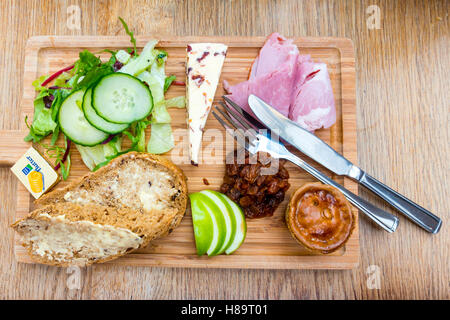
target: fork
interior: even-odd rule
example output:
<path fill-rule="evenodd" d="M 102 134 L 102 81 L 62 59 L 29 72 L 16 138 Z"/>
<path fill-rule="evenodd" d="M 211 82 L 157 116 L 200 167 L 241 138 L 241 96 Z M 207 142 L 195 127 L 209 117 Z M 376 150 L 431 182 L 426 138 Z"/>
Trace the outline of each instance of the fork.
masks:
<path fill-rule="evenodd" d="M 282 143 L 272 139 L 273 132 L 266 135 L 256 131 L 255 128 L 260 129 L 259 121 L 250 116 L 247 112 L 233 103 L 232 105 L 236 112 L 225 104 L 221 102 L 222 107 L 227 111 L 222 111 L 217 105 L 212 113 L 214 116 L 225 129 L 237 142 L 240 145 L 253 155 L 259 152 L 264 152 L 269 154 L 274 158 L 288 160 L 301 168 L 323 183 L 334 187 L 344 194 L 345 197 L 357 208 L 377 224 L 385 230 L 389 232 L 394 232 L 398 225 L 399 221 L 397 217 L 375 206 L 356 195 L 321 172 L 312 166 L 286 149 Z"/>

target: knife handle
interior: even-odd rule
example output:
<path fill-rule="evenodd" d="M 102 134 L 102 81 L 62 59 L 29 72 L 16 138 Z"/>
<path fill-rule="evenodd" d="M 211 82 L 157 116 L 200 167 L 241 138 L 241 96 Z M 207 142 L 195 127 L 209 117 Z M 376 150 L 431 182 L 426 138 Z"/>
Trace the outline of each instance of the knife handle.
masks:
<path fill-rule="evenodd" d="M 323 183 L 330 185 L 341 191 L 348 200 L 357 208 L 372 220 L 378 225 L 388 232 L 394 232 L 398 225 L 399 221 L 397 217 L 375 206 L 367 201 L 356 195 L 321 172 L 298 157 L 286 150 L 286 152 L 283 157 L 288 160 L 297 165 L 316 178 Z"/>
<path fill-rule="evenodd" d="M 439 231 L 442 223 L 441 219 L 422 207 L 403 196 L 369 175 L 367 173 L 363 172 L 359 180 L 360 184 L 373 192 L 394 207 L 428 232 L 435 234 Z"/>

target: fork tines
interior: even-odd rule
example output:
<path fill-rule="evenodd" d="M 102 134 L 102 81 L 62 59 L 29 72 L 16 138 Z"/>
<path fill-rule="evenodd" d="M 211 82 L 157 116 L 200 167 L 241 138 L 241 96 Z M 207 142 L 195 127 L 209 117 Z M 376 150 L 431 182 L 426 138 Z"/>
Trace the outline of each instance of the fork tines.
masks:
<path fill-rule="evenodd" d="M 224 104 L 222 102 L 221 104 L 226 111 L 221 110 L 217 105 L 212 112 L 213 115 L 226 130 L 236 141 L 239 144 L 243 147 L 248 150 L 249 149 L 249 145 L 254 146 L 256 141 L 258 140 L 255 130 L 239 115 Z"/>
<path fill-rule="evenodd" d="M 230 106 L 245 119 L 247 123 L 251 125 L 255 130 L 262 129 L 268 129 L 268 128 L 253 116 L 246 111 L 233 101 L 226 96 L 225 95 L 221 97 L 225 100 L 226 104 L 222 102 L 220 102 L 222 106 L 224 106 L 227 111 L 231 110 L 228 106 Z"/>

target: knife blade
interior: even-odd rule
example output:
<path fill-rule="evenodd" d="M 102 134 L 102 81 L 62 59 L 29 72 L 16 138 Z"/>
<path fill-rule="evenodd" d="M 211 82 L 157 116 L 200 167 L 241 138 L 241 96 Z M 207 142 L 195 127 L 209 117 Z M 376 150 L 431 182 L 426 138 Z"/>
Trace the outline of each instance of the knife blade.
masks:
<path fill-rule="evenodd" d="M 250 95 L 248 99 L 249 106 L 258 119 L 266 126 L 270 129 L 276 131 L 279 136 L 303 153 L 326 168 L 338 175 L 348 176 L 373 192 L 398 210 L 422 228 L 431 233 L 436 233 L 440 230 L 442 223 L 441 219 L 430 212 L 377 180 L 356 166 L 315 135 L 301 127 L 299 124 L 289 119 L 261 99 L 254 95 Z"/>
<path fill-rule="evenodd" d="M 249 104 L 253 112 L 261 122 L 271 129 L 277 129 L 278 135 L 309 157 L 336 174 L 343 175 L 355 174 L 357 170 L 353 169 L 353 164 L 348 160 L 338 153 L 331 147 L 315 135 L 304 129 L 297 123 L 289 119 L 255 95 L 250 95 L 248 99 Z"/>

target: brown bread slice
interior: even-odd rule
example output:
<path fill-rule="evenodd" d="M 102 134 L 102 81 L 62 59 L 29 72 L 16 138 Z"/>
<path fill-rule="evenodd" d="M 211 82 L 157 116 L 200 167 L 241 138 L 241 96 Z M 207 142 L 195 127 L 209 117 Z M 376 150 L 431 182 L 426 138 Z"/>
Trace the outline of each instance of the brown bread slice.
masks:
<path fill-rule="evenodd" d="M 116 209 L 109 207 L 88 204 L 84 205 L 69 203 L 49 204 L 33 211 L 25 218 L 15 222 L 12 226 L 21 238 L 21 242 L 35 262 L 64 267 L 71 266 L 87 266 L 93 263 L 105 262 L 114 259 L 145 245 L 145 218 L 134 210 L 124 209 Z"/>
<path fill-rule="evenodd" d="M 145 153 L 130 152 L 111 161 L 108 165 L 90 173 L 65 187 L 53 191 L 43 196 L 35 202 L 39 206 L 64 202 L 68 202 L 80 204 L 92 204 L 112 207 L 118 209 L 130 209 L 135 210 L 144 215 L 148 225 L 146 236 L 146 245 L 152 239 L 163 236 L 171 232 L 180 222 L 185 213 L 187 202 L 187 189 L 186 178 L 181 169 L 162 156 Z"/>
<path fill-rule="evenodd" d="M 138 247 L 144 247 L 152 240 L 170 233 L 174 228 L 178 226 L 185 212 L 187 203 L 187 188 L 186 179 L 182 171 L 170 161 L 161 156 L 144 153 L 131 152 L 114 159 L 111 163 L 95 172 L 90 173 L 65 187 L 52 191 L 36 201 L 36 204 L 43 207 L 34 211 L 26 218 L 18 221 L 13 226 L 25 240 L 24 244 L 28 249 L 33 258 L 38 262 L 63 266 L 68 265 L 108 261 L 137 248 L 131 247 L 126 250 L 118 250 L 115 254 L 113 249 L 109 248 L 110 253 L 106 256 L 97 255 L 87 257 L 84 251 L 81 257 L 70 255 L 60 258 L 58 254 L 48 256 L 35 248 L 33 244 L 49 236 L 44 233 L 37 234 L 33 227 L 55 229 L 78 230 L 80 226 L 85 227 L 93 223 L 103 226 L 123 229 L 130 232 L 141 239 Z M 81 237 L 90 237 L 89 231 L 85 231 Z M 59 240 L 67 244 L 63 236 Z M 110 232 L 119 233 L 115 229 Z"/>

